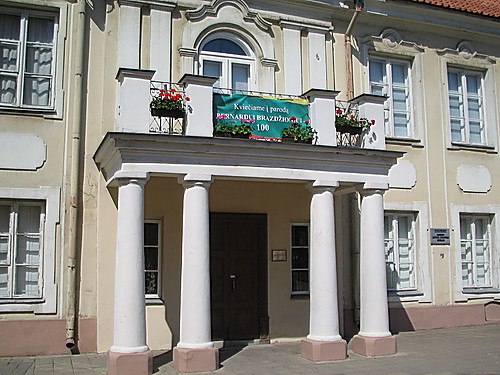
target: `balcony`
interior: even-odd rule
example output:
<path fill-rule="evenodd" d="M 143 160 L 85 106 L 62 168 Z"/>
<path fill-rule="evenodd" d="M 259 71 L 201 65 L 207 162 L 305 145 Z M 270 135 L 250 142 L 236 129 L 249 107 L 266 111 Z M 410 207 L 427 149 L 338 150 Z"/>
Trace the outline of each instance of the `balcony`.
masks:
<path fill-rule="evenodd" d="M 305 128 L 309 123 L 314 134 L 311 144 L 325 146 L 376 149 L 385 149 L 383 97 L 371 95 L 362 95 L 348 102 L 336 101 L 337 91 L 311 89 L 301 97 L 297 97 L 251 92 L 230 92 L 226 90 L 214 90 L 215 78 L 190 75 L 184 76 L 179 83 L 171 83 L 152 81 L 153 71 L 130 69 L 120 69 L 117 78 L 119 83 L 116 131 L 128 133 L 151 133 L 175 136 L 218 137 L 221 133 L 214 131 L 215 125 L 232 121 L 232 125 L 245 123 L 250 125 L 252 129 L 247 142 L 264 141 L 278 143 L 285 141 L 285 137 L 281 137 L 282 129 L 289 126 L 291 122 L 296 122 L 299 128 Z M 150 112 L 150 103 L 159 97 L 160 92 L 163 94 L 171 92 L 181 98 L 189 97 L 189 101 L 182 104 L 183 113 L 174 117 Z M 348 126 L 362 122 L 363 128 Z M 238 98 L 238 104 L 233 104 L 234 97 Z"/>

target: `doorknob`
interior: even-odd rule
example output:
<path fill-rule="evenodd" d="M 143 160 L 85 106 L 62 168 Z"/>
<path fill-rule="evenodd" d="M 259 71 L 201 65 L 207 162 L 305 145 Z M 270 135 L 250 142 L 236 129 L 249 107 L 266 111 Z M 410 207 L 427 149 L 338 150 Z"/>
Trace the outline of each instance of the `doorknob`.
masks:
<path fill-rule="evenodd" d="M 236 290 L 235 289 L 236 279 L 236 275 L 230 275 L 231 282 L 232 286 L 232 291 Z"/>

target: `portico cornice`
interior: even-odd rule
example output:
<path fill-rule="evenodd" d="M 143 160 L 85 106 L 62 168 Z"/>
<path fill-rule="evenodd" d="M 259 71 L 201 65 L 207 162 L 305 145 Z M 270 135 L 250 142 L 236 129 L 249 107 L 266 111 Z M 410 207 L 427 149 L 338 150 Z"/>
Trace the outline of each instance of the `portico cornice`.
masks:
<path fill-rule="evenodd" d="M 275 143 L 234 139 L 223 139 L 191 136 L 187 137 L 129 133 L 107 133 L 94 156 L 95 162 L 110 184 L 117 175 L 124 176 L 128 172 L 143 172 L 155 175 L 168 175 L 176 177 L 190 173 L 197 174 L 209 174 L 217 178 L 275 180 L 302 182 L 319 180 L 328 181 L 338 181 L 348 183 L 367 183 L 382 184 L 387 183 L 389 170 L 404 153 L 393 151 L 293 144 Z"/>

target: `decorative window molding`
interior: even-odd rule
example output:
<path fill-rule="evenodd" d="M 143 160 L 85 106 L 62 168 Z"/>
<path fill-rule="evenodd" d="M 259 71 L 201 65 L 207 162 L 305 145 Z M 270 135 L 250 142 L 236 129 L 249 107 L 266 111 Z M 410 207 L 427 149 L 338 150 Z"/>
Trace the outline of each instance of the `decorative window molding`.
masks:
<path fill-rule="evenodd" d="M 14 188 L 0 188 L 0 199 L 3 201 L 39 204 L 43 205 L 45 210 L 45 219 L 43 230 L 40 235 L 43 250 L 42 255 L 39 261 L 40 267 L 40 287 L 41 291 L 40 295 L 32 298 L 27 297 L 19 298 L 0 298 L 0 312 L 31 312 L 47 314 L 56 312 L 57 288 L 55 281 L 55 270 L 56 226 L 59 222 L 60 206 L 60 188 L 42 187 L 36 189 Z"/>
<path fill-rule="evenodd" d="M 0 112 L 28 113 L 49 118 L 61 118 L 63 110 L 63 85 L 64 45 L 66 37 L 67 9 L 67 4 L 57 4 L 53 6 L 44 8 L 36 7 L 31 8 L 31 1 L 29 5 L 25 3 L 2 8 L 0 14 L 12 18 L 19 18 L 19 28 L 16 39 L 12 36 L 0 35 L 0 43 L 3 47 L 14 46 L 14 42 L 17 47 L 16 52 L 12 50 L 10 55 L 15 57 L 11 67 L 0 69 L 0 78 L 7 84 L 7 80 L 11 81 L 9 86 L 15 85 L 15 91 L 0 93 L 3 97 L 0 103 Z M 52 23 L 51 32 L 43 34 L 44 24 Z M 43 90 L 43 95 L 36 96 L 36 90 Z M 28 87 L 32 88 L 32 95 L 28 95 Z"/>
<path fill-rule="evenodd" d="M 452 241 L 455 266 L 455 301 L 458 302 L 479 298 L 490 298 L 500 300 L 500 264 L 499 257 L 498 238 L 500 231 L 500 205 L 452 205 L 452 230 L 453 236 Z M 480 218 L 488 218 L 489 222 L 488 239 L 489 253 L 491 262 L 489 272 L 490 272 L 488 285 L 482 286 L 476 281 L 469 285 L 464 285 L 463 279 L 464 273 L 462 258 L 462 244 L 466 245 L 466 236 L 461 231 L 461 219 L 470 219 L 475 217 Z"/>
<path fill-rule="evenodd" d="M 291 260 L 290 264 L 291 270 L 291 292 L 292 296 L 301 295 L 309 295 L 309 286 L 310 288 L 309 273 L 310 262 L 309 257 L 310 242 L 309 233 L 309 224 L 299 223 L 292 223 L 290 227 L 290 236 Z"/>
<path fill-rule="evenodd" d="M 384 202 L 384 211 L 391 214 L 412 216 L 414 219 L 412 230 L 414 234 L 414 253 L 415 270 L 414 274 L 415 282 L 414 287 L 398 290 L 389 290 L 388 295 L 389 302 L 413 301 L 422 302 L 431 302 L 431 283 L 429 259 L 429 242 L 427 229 L 429 228 L 429 217 L 427 203 L 425 202 L 399 203 Z"/>
<path fill-rule="evenodd" d="M 491 150 L 496 151 L 498 147 L 497 140 L 498 139 L 496 103 L 495 78 L 494 66 L 496 62 L 495 58 L 476 52 L 472 44 L 466 41 L 462 41 L 457 45 L 456 49 L 443 49 L 436 51 L 441 58 L 442 81 L 446 83 L 446 95 L 443 95 L 443 108 L 446 108 L 445 117 L 445 121 L 448 125 L 447 140 L 447 145 L 449 149 L 461 148 L 483 150 Z M 473 141 L 467 135 L 463 135 L 459 141 L 452 134 L 452 121 L 455 114 L 451 112 L 450 100 L 453 93 L 450 89 L 449 75 L 451 72 L 459 75 L 463 82 L 468 75 L 480 77 L 481 92 L 478 96 L 481 101 L 481 111 L 483 118 L 480 119 L 481 124 L 484 128 L 481 135 L 484 138 L 479 142 Z M 467 111 L 464 112 L 464 118 L 466 129 L 469 129 L 469 123 L 467 119 Z M 465 89 L 465 84 L 461 86 Z M 464 132 L 468 135 L 468 130 Z"/>
<path fill-rule="evenodd" d="M 409 66 L 409 101 L 410 105 L 409 110 L 411 120 L 409 134 L 405 137 L 395 137 L 389 133 L 386 137 L 387 144 L 393 142 L 400 144 L 407 144 L 414 147 L 419 147 L 423 146 L 424 138 L 424 106 L 423 67 L 422 55 L 425 51 L 424 47 L 415 43 L 403 40 L 399 33 L 393 29 L 384 29 L 379 36 L 368 36 L 360 40 L 360 59 L 362 63 L 360 81 L 364 83 L 362 88 L 364 92 L 370 92 L 369 58 L 405 61 Z M 389 104 L 387 100 L 386 109 L 389 112 Z M 402 140 L 409 142 L 401 143 Z"/>

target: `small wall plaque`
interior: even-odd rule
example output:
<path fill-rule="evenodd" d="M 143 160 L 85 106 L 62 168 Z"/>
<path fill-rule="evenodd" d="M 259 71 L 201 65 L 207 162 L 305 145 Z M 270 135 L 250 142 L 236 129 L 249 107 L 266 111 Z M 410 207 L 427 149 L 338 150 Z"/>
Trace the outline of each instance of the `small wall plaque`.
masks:
<path fill-rule="evenodd" d="M 430 228 L 431 241 L 431 245 L 450 245 L 450 232 L 448 228 Z"/>
<path fill-rule="evenodd" d="M 287 252 L 284 248 L 283 250 L 279 249 L 280 250 L 272 250 L 272 261 L 275 262 L 286 262 L 287 260 Z"/>

